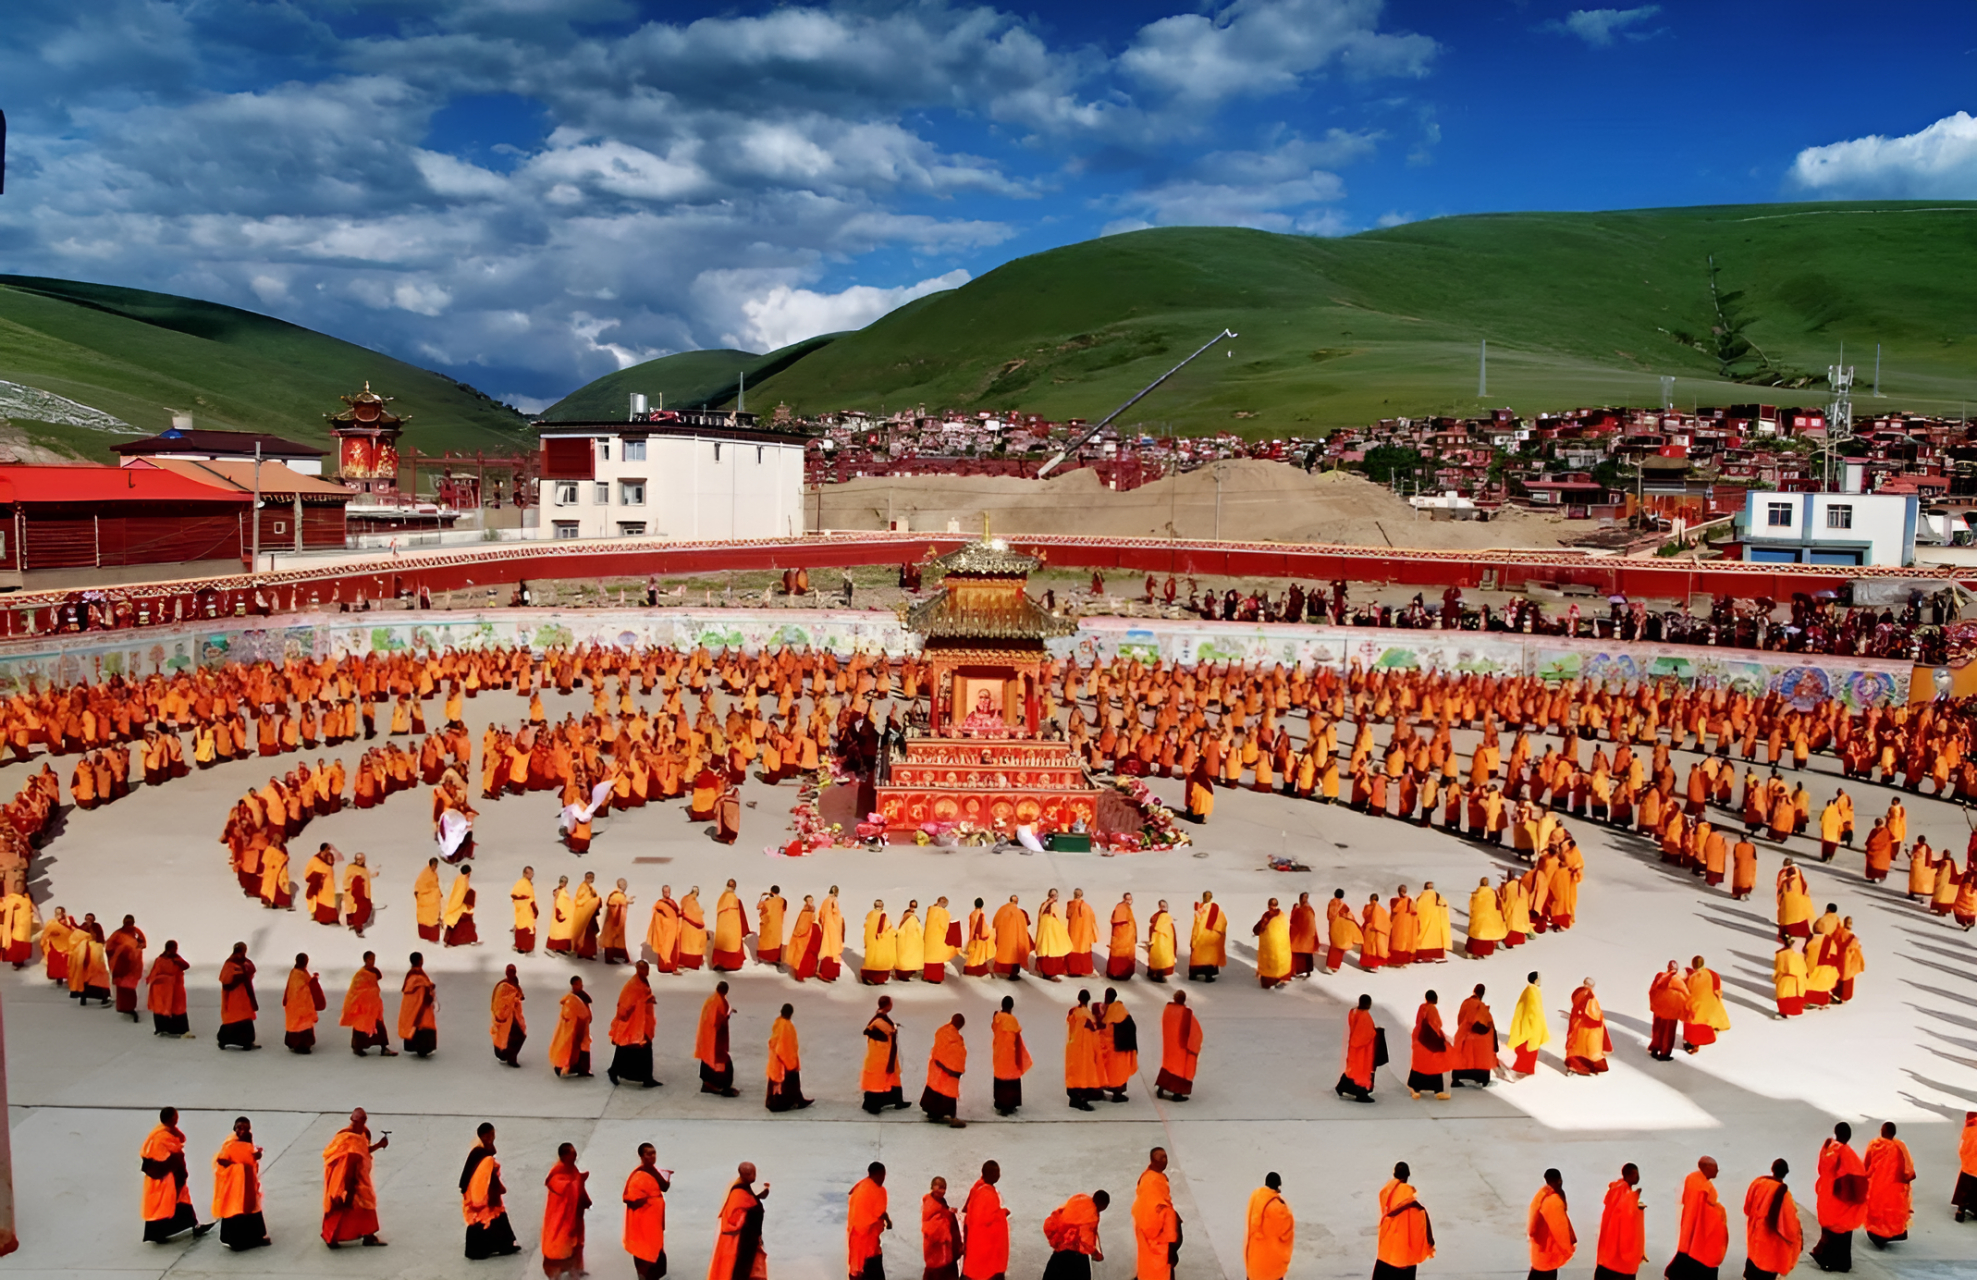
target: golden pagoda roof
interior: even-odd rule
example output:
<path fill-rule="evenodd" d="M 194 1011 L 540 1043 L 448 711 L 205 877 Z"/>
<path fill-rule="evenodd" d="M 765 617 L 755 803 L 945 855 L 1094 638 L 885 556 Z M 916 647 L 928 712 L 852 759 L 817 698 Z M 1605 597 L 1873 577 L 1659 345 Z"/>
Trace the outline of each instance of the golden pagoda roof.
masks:
<path fill-rule="evenodd" d="M 945 589 L 926 601 L 902 610 L 902 622 L 908 629 L 931 639 L 1041 640 L 1048 637 L 1073 635 L 1077 629 L 1076 621 L 1049 613 L 1019 589 L 992 597 L 972 592 L 965 598 Z"/>
<path fill-rule="evenodd" d="M 1038 558 L 1015 550 L 1003 539 L 985 537 L 938 558 L 932 562 L 945 572 L 994 577 L 1025 577 L 1039 567 L 1041 562 Z"/>
<path fill-rule="evenodd" d="M 340 413 L 322 415 L 333 425 L 362 427 L 382 427 L 401 426 L 409 420 L 409 415 L 397 415 L 385 407 L 396 398 L 383 396 L 373 392 L 367 379 L 361 392 L 340 397 L 348 407 Z"/>

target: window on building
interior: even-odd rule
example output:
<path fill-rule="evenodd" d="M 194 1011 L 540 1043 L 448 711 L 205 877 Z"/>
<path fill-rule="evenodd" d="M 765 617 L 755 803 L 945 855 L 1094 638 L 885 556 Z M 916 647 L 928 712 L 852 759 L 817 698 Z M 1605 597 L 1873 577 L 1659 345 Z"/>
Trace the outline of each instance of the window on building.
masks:
<path fill-rule="evenodd" d="M 721 442 L 715 441 L 713 444 L 713 459 L 717 464 L 721 459 Z"/>
<path fill-rule="evenodd" d="M 645 494 L 646 482 L 642 479 L 630 479 L 620 481 L 619 490 L 619 501 L 621 505 L 632 506 L 641 506 L 645 504 Z"/>
<path fill-rule="evenodd" d="M 561 482 L 555 486 L 555 504 L 559 506 L 573 506 L 579 504 L 579 488 L 576 482 Z"/>
<path fill-rule="evenodd" d="M 597 441 L 600 459 L 609 462 L 611 454 L 611 448 L 609 439 L 601 439 Z"/>
<path fill-rule="evenodd" d="M 640 521 L 622 521 L 617 524 L 618 534 L 623 537 L 644 536 L 647 530 L 646 522 Z"/>
<path fill-rule="evenodd" d="M 1781 502 L 1767 503 L 1767 517 L 1766 522 L 1768 527 L 1789 527 L 1792 523 L 1793 504 Z"/>
<path fill-rule="evenodd" d="M 608 482 L 594 482 L 594 489 L 593 500 L 596 505 L 610 506 L 610 487 Z"/>
<path fill-rule="evenodd" d="M 627 462 L 636 461 L 644 461 L 647 457 L 647 441 L 643 439 L 627 439 L 622 442 L 622 460 Z"/>
<path fill-rule="evenodd" d="M 756 460 L 758 465 L 764 463 L 764 455 L 765 451 L 763 446 L 757 446 L 757 456 Z"/>
<path fill-rule="evenodd" d="M 1852 508 L 1850 504 L 1836 504 L 1827 506 L 1826 515 L 1826 527 L 1830 530 L 1847 530 L 1852 528 Z"/>
<path fill-rule="evenodd" d="M 579 537 L 579 523 L 575 521 L 555 521 L 553 525 L 554 538 L 559 540 L 570 539 L 575 539 Z"/>

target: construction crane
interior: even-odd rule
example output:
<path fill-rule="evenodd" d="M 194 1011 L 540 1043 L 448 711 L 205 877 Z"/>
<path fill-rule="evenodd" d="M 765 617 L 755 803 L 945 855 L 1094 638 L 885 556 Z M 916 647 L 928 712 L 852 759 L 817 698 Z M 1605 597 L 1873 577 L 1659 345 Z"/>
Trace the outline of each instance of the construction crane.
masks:
<path fill-rule="evenodd" d="M 1101 432 L 1122 414 L 1193 360 L 1203 354 L 1224 339 L 1234 339 L 1240 335 L 1226 328 L 1200 348 L 1154 380 L 1096 424 L 1074 439 L 1040 468 L 1037 474 L 1038 480 L 1046 477 L 1056 468 Z"/>

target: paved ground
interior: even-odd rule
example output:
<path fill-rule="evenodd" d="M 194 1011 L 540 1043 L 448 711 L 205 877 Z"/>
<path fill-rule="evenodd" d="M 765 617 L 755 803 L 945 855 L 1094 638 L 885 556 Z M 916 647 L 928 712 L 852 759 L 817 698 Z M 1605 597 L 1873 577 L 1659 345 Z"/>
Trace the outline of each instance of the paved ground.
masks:
<path fill-rule="evenodd" d="M 563 872 L 630 878 L 638 933 L 659 883 L 700 886 L 707 906 L 731 874 L 749 901 L 772 881 L 793 901 L 839 883 L 853 932 L 873 897 L 969 900 L 1083 887 L 1103 917 L 1126 888 L 1145 914 L 1163 896 L 1179 909 L 1212 888 L 1244 937 L 1267 896 L 1365 894 L 1431 878 L 1457 906 L 1503 856 L 1433 832 L 1274 796 L 1226 792 L 1195 850 L 1114 858 L 899 850 L 768 857 L 796 795 L 750 782 L 740 846 L 715 845 L 672 804 L 617 817 L 582 861 L 556 844 L 549 794 L 489 802 L 478 824 L 482 946 L 428 955 L 440 989 L 440 1052 L 430 1061 L 353 1059 L 332 1029 L 309 1059 L 279 1048 L 279 990 L 292 953 L 309 950 L 335 1006 L 364 946 L 376 948 L 394 986 L 415 943 L 409 884 L 430 850 L 424 790 L 312 825 L 301 844 L 326 838 L 379 864 L 380 917 L 365 943 L 297 914 L 270 914 L 237 895 L 216 839 L 227 803 L 268 771 L 250 760 L 68 818 L 51 844 L 40 899 L 111 919 L 135 910 L 154 947 L 175 936 L 192 960 L 193 1041 L 163 1041 L 105 1011 L 81 1011 L 32 972 L 1 976 L 22 1251 L 4 1266 L 11 1275 L 524 1276 L 540 1259 L 465 1264 L 454 1181 L 478 1121 L 496 1122 L 517 1229 L 527 1245 L 539 1238 L 542 1179 L 558 1142 L 576 1142 L 592 1175 L 591 1272 L 629 1278 L 615 1197 L 644 1140 L 679 1174 L 669 1210 L 672 1273 L 703 1275 L 719 1198 L 737 1160 L 754 1159 L 772 1185 L 765 1245 L 777 1277 L 841 1275 L 844 1194 L 871 1158 L 888 1162 L 897 1228 L 886 1240 L 894 1275 L 918 1271 L 917 1201 L 932 1174 L 947 1175 L 958 1204 L 983 1158 L 1001 1160 L 1015 1246 L 1011 1276 L 1041 1274 L 1041 1218 L 1072 1191 L 1110 1188 L 1105 1280 L 1132 1275 L 1127 1203 L 1149 1145 L 1168 1145 L 1187 1235 L 1180 1276 L 1240 1275 L 1243 1204 L 1266 1170 L 1279 1170 L 1300 1225 L 1293 1276 L 1365 1276 L 1372 1268 L 1376 1192 L 1394 1159 L 1408 1159 L 1442 1245 L 1432 1275 L 1523 1275 L 1523 1212 L 1547 1164 L 1563 1169 L 1582 1245 L 1571 1271 L 1590 1273 L 1601 1193 L 1624 1160 L 1642 1166 L 1652 1275 L 1672 1251 L 1679 1181 L 1701 1153 L 1721 1160 L 1726 1204 L 1776 1155 L 1789 1158 L 1810 1225 L 1814 1154 L 1834 1119 L 1899 1121 L 1921 1169 L 1913 1240 L 1882 1256 L 1857 1243 L 1860 1275 L 1967 1275 L 1977 1228 L 1956 1228 L 1946 1212 L 1962 1110 L 1977 1105 L 1977 951 L 1972 938 L 1860 879 L 1858 852 L 1812 871 L 1816 899 L 1853 913 L 1870 965 L 1854 1004 L 1783 1024 L 1770 1019 L 1770 901 L 1742 905 L 1662 868 L 1642 842 L 1579 823 L 1589 862 L 1579 927 L 1490 960 L 1316 979 L 1276 993 L 1255 987 L 1246 943 L 1219 984 L 1189 988 L 1208 1035 L 1196 1098 L 1185 1106 L 1151 1100 L 1161 989 L 1135 980 L 1126 996 L 1153 1045 L 1130 1101 L 1087 1115 L 1066 1109 L 1061 1091 L 1062 1017 L 1078 986 L 955 979 L 897 987 L 908 1095 L 917 1095 L 934 1026 L 964 1011 L 972 1057 L 961 1103 L 967 1131 L 936 1130 L 908 1111 L 873 1120 L 857 1108 L 858 1031 L 876 993 L 845 981 L 821 987 L 754 966 L 734 979 L 741 1099 L 700 1096 L 691 1063 L 692 1022 L 711 975 L 659 981 L 661 1091 L 553 1079 L 543 1057 L 570 963 L 539 956 L 520 962 L 533 1030 L 520 1073 L 499 1067 L 487 1042 L 487 994 L 508 953 L 505 888 L 528 861 L 545 890 Z M 1421 989 L 1438 987 L 1446 1004 L 1485 981 L 1502 1025 L 1530 967 L 1541 969 L 1555 1038 L 1537 1078 L 1441 1102 L 1408 1100 L 1401 1077 L 1384 1071 L 1373 1108 L 1334 1099 L 1346 1002 L 1371 991 L 1400 1058 Z M 137 1147 L 164 1103 L 185 1111 L 196 1200 L 206 1207 L 212 1155 L 234 1113 L 251 1115 L 266 1156 L 271 1251 L 233 1256 L 214 1239 L 160 1247 L 139 1243 Z M 388 1249 L 328 1253 L 317 1241 L 322 1145 L 358 1104 L 395 1136 L 377 1161 Z M 1646 1058 L 1646 984 L 1661 963 L 1701 951 L 1725 972 L 1733 1030 L 1704 1055 L 1663 1065 Z M 263 1052 L 216 1051 L 216 965 L 233 939 L 247 939 L 262 968 Z M 1037 1061 L 1021 1116 L 1000 1121 L 988 1106 L 988 1013 L 1013 991 Z M 773 1118 L 760 1107 L 762 1044 L 781 1001 L 796 1003 L 813 1110 Z M 1596 977 L 1617 1044 L 1611 1075 L 1567 1080 L 1555 1059 L 1572 986 Z M 1911 829 L 1960 848 L 1968 827 L 1953 807 L 1910 797 Z M 511 694 L 468 703 L 474 724 L 521 713 Z M 1265 856 L 1287 850 L 1314 868 L 1310 875 L 1269 873 Z M 585 970 L 607 1009 L 620 978 L 598 965 Z M 1886 796 L 1854 787 L 1865 827 Z M 1764 847 L 1759 884 L 1769 885 L 1780 851 Z"/>

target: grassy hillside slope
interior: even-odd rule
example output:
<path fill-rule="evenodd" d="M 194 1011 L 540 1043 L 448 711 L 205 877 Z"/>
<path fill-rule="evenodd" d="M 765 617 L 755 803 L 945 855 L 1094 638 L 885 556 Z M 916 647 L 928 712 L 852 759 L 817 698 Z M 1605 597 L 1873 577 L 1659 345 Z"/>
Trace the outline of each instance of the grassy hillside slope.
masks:
<path fill-rule="evenodd" d="M 464 384 L 359 346 L 273 318 L 218 304 L 144 291 L 31 277 L 0 276 L 0 379 L 36 387 L 112 414 L 149 434 L 170 425 L 168 409 L 189 410 L 200 427 L 267 431 L 316 444 L 329 440 L 323 415 L 343 409 L 339 396 L 358 391 L 368 378 L 374 390 L 396 398 L 393 409 L 411 417 L 406 439 L 422 451 L 527 448 L 533 444 L 524 419 Z M 117 435 L 15 419 L 34 441 L 106 461 Z"/>
<path fill-rule="evenodd" d="M 825 346 L 839 335 L 823 335 L 763 355 L 725 348 L 684 352 L 637 364 L 597 379 L 549 407 L 541 416 L 547 420 L 615 420 L 628 414 L 630 393 L 645 394 L 651 407 L 682 408 L 734 402 L 738 378 L 745 377 L 749 389 Z M 774 401 L 757 401 L 749 395 L 758 412 L 773 407 Z"/>
<path fill-rule="evenodd" d="M 751 404 L 785 400 L 802 413 L 849 407 L 1006 407 L 1096 419 L 1226 325 L 1242 336 L 1201 360 L 1135 409 L 1129 421 L 1186 431 L 1229 427 L 1264 436 L 1412 414 L 1509 405 L 1526 412 L 1590 403 L 1659 403 L 1661 374 L 1676 376 L 1678 402 L 1819 402 L 1842 341 L 1860 376 L 1856 413 L 1894 406 L 1953 411 L 1977 393 L 1977 246 L 1977 204 L 1882 203 L 1691 208 L 1583 214 L 1512 214 L 1439 219 L 1335 240 L 1223 228 L 1161 228 L 1080 243 L 1011 262 L 957 290 L 922 299 L 812 353 L 750 389 Z M 1489 395 L 1476 396 L 1478 344 L 1489 341 Z M 1883 401 L 1869 397 L 1876 342 L 1884 344 Z"/>

